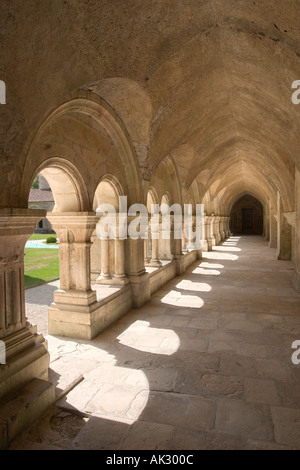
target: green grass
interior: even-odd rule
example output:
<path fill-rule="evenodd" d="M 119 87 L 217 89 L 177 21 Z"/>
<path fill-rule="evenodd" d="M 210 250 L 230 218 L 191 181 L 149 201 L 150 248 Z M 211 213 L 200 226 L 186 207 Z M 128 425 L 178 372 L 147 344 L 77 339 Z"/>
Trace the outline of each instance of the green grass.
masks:
<path fill-rule="evenodd" d="M 25 248 L 25 259 L 24 263 L 25 269 L 25 288 L 30 287 L 50 281 L 59 277 L 59 250 L 38 248 Z"/>
<path fill-rule="evenodd" d="M 56 236 L 55 234 L 33 234 L 30 238 L 29 240 L 34 240 L 47 239 L 48 236 L 53 236 L 57 237 Z"/>

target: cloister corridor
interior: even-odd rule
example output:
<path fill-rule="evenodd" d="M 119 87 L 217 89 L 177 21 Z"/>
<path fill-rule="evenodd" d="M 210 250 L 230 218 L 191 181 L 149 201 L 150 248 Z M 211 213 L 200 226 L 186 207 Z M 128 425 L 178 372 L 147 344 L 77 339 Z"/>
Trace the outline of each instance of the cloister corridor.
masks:
<path fill-rule="evenodd" d="M 203 252 L 203 258 L 194 262 L 183 274 L 174 278 L 155 293 L 146 305 L 131 311 L 92 340 L 73 340 L 45 334 L 50 354 L 50 380 L 56 385 L 57 401 L 38 421 L 11 443 L 10 449 L 203 449 L 287 449 L 300 448 L 300 366 L 292 363 L 292 343 L 300 337 L 300 294 L 293 289 L 290 281 L 295 268 L 291 262 L 276 260 L 275 251 L 261 236 L 232 236 L 209 252 Z M 42 291 L 38 312 L 45 317 L 55 287 L 50 285 L 27 290 L 26 296 L 28 320 L 45 329 L 45 318 L 37 318 L 31 298 Z"/>

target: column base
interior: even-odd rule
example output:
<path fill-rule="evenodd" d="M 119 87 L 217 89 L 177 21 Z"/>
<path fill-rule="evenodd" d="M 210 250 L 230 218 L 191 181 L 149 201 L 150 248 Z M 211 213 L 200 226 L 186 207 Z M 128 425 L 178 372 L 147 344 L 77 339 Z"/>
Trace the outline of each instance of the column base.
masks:
<path fill-rule="evenodd" d="M 276 256 L 277 260 L 291 260 L 291 252 L 287 250 L 288 251 L 284 250 L 280 250 L 276 252 Z"/>
<path fill-rule="evenodd" d="M 27 327 L 2 339 L 5 343 L 6 347 L 6 364 L 0 365 L 0 399 L 4 396 L 23 386 L 23 385 L 36 378 L 48 379 L 49 354 L 45 346 L 42 342 L 36 342 L 36 338 L 28 328 Z M 41 341 L 44 341 L 43 336 Z"/>
<path fill-rule="evenodd" d="M 4 449 L 8 447 L 9 443 L 22 431 L 28 427 L 33 421 L 44 413 L 55 401 L 55 388 L 53 384 L 48 381 L 49 361 L 50 363 L 49 354 L 45 346 L 43 336 L 35 334 L 34 327 L 29 326 L 33 330 L 33 334 L 27 327 L 3 339 L 7 347 L 6 364 L 0 364 L 0 449 Z"/>
<path fill-rule="evenodd" d="M 161 267 L 162 265 L 161 261 L 157 260 L 150 260 L 150 262 L 145 265 L 148 267 Z"/>
<path fill-rule="evenodd" d="M 118 277 L 114 276 L 111 280 L 111 284 L 116 285 L 124 286 L 128 284 L 129 284 L 129 280 L 126 276 L 124 277 Z"/>
<path fill-rule="evenodd" d="M 100 300 L 87 305 L 59 303 L 52 303 L 48 311 L 48 328 L 49 334 L 73 338 L 86 339 L 91 340 L 116 320 L 120 318 L 132 308 L 132 295 L 130 285 L 123 285 L 123 288 Z"/>
<path fill-rule="evenodd" d="M 12 440 L 21 432 L 27 428 L 55 402 L 55 388 L 53 384 L 47 381 L 39 379 L 34 379 L 20 390 L 19 390 L 10 396 L 1 400 L 0 407 L 1 411 L 0 428 L 0 449 L 2 450 L 6 449 Z"/>
<path fill-rule="evenodd" d="M 80 306 L 90 306 L 97 301 L 97 296 L 95 291 L 91 289 L 87 291 L 83 291 L 69 290 L 71 291 L 58 290 L 54 292 L 54 303 L 59 304 L 74 305 L 75 307 Z"/>
<path fill-rule="evenodd" d="M 96 279 L 96 284 L 105 285 L 118 285 L 123 286 L 128 284 L 129 283 L 129 279 L 126 276 L 122 277 L 119 278 L 114 275 L 112 278 L 106 278 L 98 277 L 97 281 Z"/>
<path fill-rule="evenodd" d="M 213 246 L 217 245 L 216 244 L 215 238 L 211 238 L 207 240 L 208 250 L 208 251 L 212 251 Z"/>
<path fill-rule="evenodd" d="M 159 256 L 159 260 L 173 261 L 174 257 L 174 255 L 172 254 L 161 253 Z"/>
<path fill-rule="evenodd" d="M 99 271 L 97 272 L 91 272 L 91 281 L 96 281 L 99 277 L 100 276 Z"/>
<path fill-rule="evenodd" d="M 95 283 L 97 284 L 108 285 L 112 283 L 112 278 L 110 277 L 104 277 L 100 276 L 96 279 Z"/>

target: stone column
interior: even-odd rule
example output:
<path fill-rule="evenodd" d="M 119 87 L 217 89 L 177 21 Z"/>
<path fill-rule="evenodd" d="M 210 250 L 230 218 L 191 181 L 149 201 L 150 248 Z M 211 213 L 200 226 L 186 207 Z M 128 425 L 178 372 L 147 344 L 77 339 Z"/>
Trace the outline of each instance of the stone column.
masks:
<path fill-rule="evenodd" d="M 91 289 L 90 262 L 90 254 L 91 238 L 96 226 L 99 217 L 93 212 L 59 213 L 54 212 L 48 214 L 48 217 L 58 235 L 60 242 L 59 246 L 60 254 L 60 289 L 54 293 L 54 302 L 49 309 L 49 333 L 65 336 L 82 337 L 80 332 L 81 324 L 79 321 L 80 314 L 88 314 L 97 308 L 97 301 L 96 292 Z"/>
<path fill-rule="evenodd" d="M 178 275 L 182 274 L 185 270 L 184 261 L 184 256 L 182 252 L 182 245 L 183 241 L 182 238 L 183 234 L 182 225 L 179 227 L 176 225 L 173 230 L 173 258 L 175 262 L 176 266 L 176 274 Z"/>
<path fill-rule="evenodd" d="M 277 248 L 277 216 L 274 212 L 273 208 L 272 207 L 270 203 L 269 210 L 269 247 L 272 248 Z"/>
<path fill-rule="evenodd" d="M 263 236 L 266 241 L 269 241 L 270 239 L 270 225 L 269 218 L 270 214 L 269 210 L 267 210 L 266 211 L 266 206 L 264 204 L 263 219 Z M 268 206 L 267 208 L 268 209 Z"/>
<path fill-rule="evenodd" d="M 159 258 L 162 260 L 171 260 L 173 259 L 174 241 L 174 215 L 170 213 L 170 225 L 169 227 L 164 225 L 163 221 L 161 218 L 160 225 L 160 237 L 159 244 L 160 248 L 159 253 Z"/>
<path fill-rule="evenodd" d="M 212 217 L 210 216 L 206 216 L 206 235 L 207 247 L 207 251 L 212 251 L 213 242 L 212 237 Z"/>
<path fill-rule="evenodd" d="M 212 215 L 209 217 L 210 226 L 209 224 L 210 238 L 209 246 L 213 247 L 214 246 L 216 245 L 216 241 L 214 229 L 215 223 L 215 218 L 214 214 L 210 214 Z"/>
<path fill-rule="evenodd" d="M 221 240 L 220 229 L 220 216 L 215 216 L 214 232 L 215 236 L 216 244 L 217 245 L 219 244 Z"/>
<path fill-rule="evenodd" d="M 145 235 L 146 237 L 144 241 L 144 254 L 145 266 L 147 266 L 150 261 L 151 257 L 151 249 L 148 248 L 150 248 L 149 245 L 151 242 L 151 234 L 149 225 L 148 224 Z"/>
<path fill-rule="evenodd" d="M 185 232 L 184 225 L 183 223 L 182 230 L 182 253 L 187 253 L 187 242 Z"/>
<path fill-rule="evenodd" d="M 187 250 L 189 251 L 193 251 L 195 248 L 195 234 L 194 236 L 196 229 L 196 218 L 193 214 L 193 216 L 191 216 L 191 222 L 188 226 L 187 232 L 186 235 L 186 242 Z"/>
<path fill-rule="evenodd" d="M 100 275 L 97 280 L 97 283 L 102 283 L 102 281 L 107 281 L 111 280 L 111 275 L 109 265 L 109 245 L 110 241 L 109 238 L 102 238 L 100 239 L 101 253 L 101 271 Z"/>
<path fill-rule="evenodd" d="M 224 224 L 224 218 L 225 217 L 221 216 L 219 218 L 219 227 L 220 241 L 223 241 L 225 239 Z"/>
<path fill-rule="evenodd" d="M 230 217 L 226 216 L 225 218 L 224 216 L 224 226 L 225 238 L 229 238 L 230 236 L 230 231 L 229 227 Z"/>
<path fill-rule="evenodd" d="M 295 264 L 295 274 L 293 278 L 293 285 L 296 290 L 300 292 L 300 172 L 296 166 L 295 173 L 295 239 L 294 248 L 295 256 L 294 254 Z"/>
<path fill-rule="evenodd" d="M 279 192 L 277 192 L 277 250 L 276 255 L 278 260 L 291 260 L 291 242 L 292 230 L 291 226 L 288 222 L 284 215 L 282 205 L 281 197 Z"/>
<path fill-rule="evenodd" d="M 120 234 L 118 228 L 114 241 L 115 254 L 114 259 L 115 266 L 114 273 L 112 281 L 113 284 L 123 285 L 128 284 L 129 281 L 126 275 L 125 269 L 125 239 L 122 234 Z"/>
<path fill-rule="evenodd" d="M 225 238 L 229 238 L 232 235 L 230 231 L 230 217 L 226 216 L 224 219 L 224 224 Z"/>
<path fill-rule="evenodd" d="M 223 239 L 227 239 L 226 226 L 226 221 L 227 217 L 224 216 L 222 219 L 222 227 Z"/>
<path fill-rule="evenodd" d="M 24 249 L 26 242 L 32 233 L 38 221 L 46 215 L 45 211 L 30 209 L 14 209 L 6 208 L 0 210 L 0 338 L 5 349 L 5 364 L 0 365 L 0 398 L 16 391 L 21 396 L 23 388 L 30 382 L 40 387 L 41 379 L 45 385 L 45 392 L 44 401 L 41 407 L 31 410 L 28 402 L 29 415 L 25 418 L 28 424 L 54 402 L 54 386 L 48 383 L 49 354 L 45 346 L 44 339 L 41 335 L 36 335 L 33 327 L 28 323 L 25 313 L 24 270 Z M 1 423 L 3 431 L 6 425 L 5 435 L 0 435 L 0 449 L 6 444 L 9 439 L 14 437 L 14 433 L 18 431 L 19 420 L 16 416 L 17 411 L 8 409 L 3 413 Z M 14 413 L 13 422 L 9 421 L 10 411 Z M 8 397 L 5 403 L 10 402 Z M 1 409 L 5 406 L 2 402 Z M 20 424 L 24 426 L 24 421 Z"/>
<path fill-rule="evenodd" d="M 150 281 L 149 274 L 145 271 L 144 256 L 145 258 L 144 249 L 144 239 L 140 238 L 134 239 L 128 236 L 124 243 L 125 243 L 125 270 L 131 286 L 133 299 L 133 307 L 139 308 L 150 299 Z M 154 266 L 159 266 L 161 265 L 157 257 L 158 255 L 158 240 L 152 238 L 152 258 L 149 264 L 150 266 L 153 259 Z M 127 223 L 130 224 L 137 216 L 128 216 Z M 158 224 L 152 224 L 151 231 L 156 227 L 157 232 L 154 233 L 154 235 L 158 233 Z"/>
<path fill-rule="evenodd" d="M 203 214 L 199 214 L 197 218 L 195 215 L 195 222 L 194 220 L 195 226 L 196 237 L 195 241 L 196 243 L 195 247 L 197 255 L 197 259 L 202 259 L 202 254 L 204 247 L 205 228 L 204 225 L 204 216 Z"/>
<path fill-rule="evenodd" d="M 92 281 L 96 281 L 99 277 L 101 272 L 101 241 L 98 237 L 95 230 L 91 238 L 91 243 L 92 243 L 90 251 L 90 255 L 91 275 L 91 279 Z"/>
<path fill-rule="evenodd" d="M 203 221 L 203 232 L 204 236 L 203 245 L 203 251 L 208 251 L 208 218 L 206 214 L 204 214 Z"/>
<path fill-rule="evenodd" d="M 159 243 L 160 227 L 160 223 L 158 215 L 156 219 L 156 217 L 152 217 L 151 224 L 150 223 L 151 239 L 152 244 L 151 251 L 151 259 L 147 266 L 152 267 L 160 267 L 161 263 L 159 259 Z"/>

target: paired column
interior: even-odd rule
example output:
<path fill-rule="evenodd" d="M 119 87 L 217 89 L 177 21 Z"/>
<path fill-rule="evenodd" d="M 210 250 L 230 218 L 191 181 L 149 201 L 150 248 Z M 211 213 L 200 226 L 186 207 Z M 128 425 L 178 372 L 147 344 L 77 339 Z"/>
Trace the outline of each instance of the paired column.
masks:
<path fill-rule="evenodd" d="M 129 281 L 126 275 L 125 270 L 125 239 L 121 233 L 117 233 L 114 242 L 114 267 L 113 284 L 126 285 Z"/>
<path fill-rule="evenodd" d="M 126 240 L 124 240 L 126 273 L 130 282 L 133 299 L 133 306 L 139 308 L 150 299 L 150 281 L 149 274 L 146 272 L 145 267 L 144 239 L 140 238 L 134 239 L 128 236 Z M 149 265 L 160 266 L 161 264 L 158 259 L 158 244 L 159 226 L 158 221 L 154 224 L 152 218 L 151 234 L 152 232 L 152 256 Z M 135 223 L 136 216 L 128 216 L 127 220 L 128 224 Z"/>
<path fill-rule="evenodd" d="M 171 260 L 173 259 L 174 241 L 174 215 L 170 214 L 170 226 L 168 227 L 163 224 L 162 218 L 160 218 L 159 231 L 160 235 L 159 240 L 159 258 L 163 260 Z"/>
<path fill-rule="evenodd" d="M 277 192 L 277 254 L 277 259 L 282 260 L 291 260 L 291 251 L 292 249 L 291 244 L 292 232 L 292 228 L 288 221 L 284 215 L 282 205 L 281 197 L 279 192 Z"/>
<path fill-rule="evenodd" d="M 54 300 L 49 309 L 49 333 L 73 337 L 91 337 L 91 323 L 89 315 L 98 307 L 96 292 L 91 289 L 91 280 L 90 257 L 91 239 L 96 227 L 96 224 L 99 218 L 94 212 L 86 212 L 64 213 L 52 212 L 47 216 L 51 223 L 59 238 L 60 274 L 60 289 L 54 293 Z"/>
<path fill-rule="evenodd" d="M 101 270 L 100 275 L 97 280 L 97 282 L 101 283 L 102 281 L 111 280 L 110 264 L 109 249 L 110 242 L 109 238 L 101 238 L 100 241 L 101 261 Z"/>
<path fill-rule="evenodd" d="M 182 226 L 182 253 L 187 253 L 187 241 L 184 227 L 184 223 Z"/>
<path fill-rule="evenodd" d="M 91 280 L 95 282 L 98 278 L 101 272 L 101 240 L 99 239 L 95 230 L 92 235 L 91 240 L 92 246 L 91 244 L 90 254 L 91 276 Z"/>
<path fill-rule="evenodd" d="M 230 217 L 226 217 L 226 228 L 225 233 L 226 231 L 226 236 L 228 239 L 231 235 L 232 237 L 232 234 L 230 228 Z"/>
<path fill-rule="evenodd" d="M 149 222 L 148 223 L 145 234 L 144 245 L 144 254 L 145 266 L 147 266 L 151 259 L 151 255 L 152 251 L 151 246 L 151 230 L 149 226 Z M 148 220 L 149 221 L 149 217 Z"/>
<path fill-rule="evenodd" d="M 226 238 L 225 225 L 225 221 L 226 217 L 222 216 L 221 218 L 220 216 L 220 232 L 221 240 L 225 240 L 227 237 Z"/>
<path fill-rule="evenodd" d="M 272 206 L 270 203 L 269 210 L 269 247 L 272 248 L 277 248 L 277 215 L 272 207 Z"/>
<path fill-rule="evenodd" d="M 220 231 L 219 233 L 220 228 L 219 224 L 220 218 L 219 216 L 215 216 L 214 219 L 214 231 L 215 243 L 217 246 L 220 242 L 221 240 Z"/>
<path fill-rule="evenodd" d="M 293 280 L 293 284 L 295 289 L 300 292 L 300 172 L 297 167 L 295 170 L 295 245 L 294 249 L 295 253 L 295 274 Z"/>
<path fill-rule="evenodd" d="M 208 218 L 205 212 L 203 219 L 203 230 L 204 236 L 203 245 L 203 249 L 204 251 L 208 251 L 208 243 L 209 233 L 208 222 Z"/>
<path fill-rule="evenodd" d="M 65 297 L 71 300 L 74 296 L 78 298 L 82 304 L 88 305 L 96 300 L 96 294 L 91 288 L 90 261 L 90 256 L 91 238 L 95 230 L 98 217 L 92 212 L 64 213 L 53 212 L 47 215 L 59 239 L 60 269 L 60 291 L 54 295 L 62 301 Z"/>
<path fill-rule="evenodd" d="M 214 216 L 213 214 L 207 217 L 208 224 L 207 222 L 208 236 L 207 242 L 208 244 L 208 251 L 211 251 L 213 246 L 217 245 L 216 244 L 216 242 L 214 234 Z"/>
<path fill-rule="evenodd" d="M 150 262 L 147 263 L 147 266 L 152 267 L 160 267 L 161 263 L 159 259 L 159 243 L 160 227 L 160 223 L 159 216 L 158 213 L 155 217 L 153 216 L 151 220 L 150 225 L 148 228 L 151 234 L 151 257 Z"/>
<path fill-rule="evenodd" d="M 117 216 L 114 222 L 115 228 L 110 227 L 110 232 L 107 224 L 107 232 L 97 234 L 91 249 L 92 275 L 94 275 L 93 266 L 97 264 L 97 268 L 94 279 L 97 284 L 116 284 L 123 285 L 128 283 L 128 279 L 126 278 L 125 267 L 125 235 L 120 232 L 119 223 L 119 219 Z"/>

